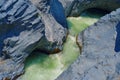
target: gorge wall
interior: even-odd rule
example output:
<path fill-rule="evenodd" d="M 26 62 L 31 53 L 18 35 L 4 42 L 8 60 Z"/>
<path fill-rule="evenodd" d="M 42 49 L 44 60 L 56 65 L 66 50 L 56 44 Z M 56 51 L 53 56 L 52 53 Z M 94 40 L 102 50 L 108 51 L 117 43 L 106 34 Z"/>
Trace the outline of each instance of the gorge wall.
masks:
<path fill-rule="evenodd" d="M 96 23 L 81 33 L 80 33 L 78 37 L 77 42 L 81 47 L 82 45 L 82 52 L 78 59 L 56 80 L 111 80 L 115 80 L 119 79 L 120 62 L 119 57 L 119 33 L 118 28 L 119 30 L 120 14 L 120 9 L 116 8 L 120 8 L 120 0 L 0 0 L 0 80 L 14 80 L 22 74 L 24 73 L 24 62 L 27 57 L 35 50 L 37 50 L 48 53 L 56 53 L 61 51 L 63 47 L 63 43 L 65 42 L 68 32 L 66 17 L 71 16 L 78 16 L 84 11 L 91 8 L 97 8 L 113 12 L 103 17 Z M 118 9 L 115 11 L 112 10 Z"/>
<path fill-rule="evenodd" d="M 63 8 L 64 6 L 66 16 L 80 16 L 81 13 L 86 10 L 92 8 L 97 8 L 109 11 L 112 11 L 120 7 L 120 0 L 58 0 L 63 4 Z"/>

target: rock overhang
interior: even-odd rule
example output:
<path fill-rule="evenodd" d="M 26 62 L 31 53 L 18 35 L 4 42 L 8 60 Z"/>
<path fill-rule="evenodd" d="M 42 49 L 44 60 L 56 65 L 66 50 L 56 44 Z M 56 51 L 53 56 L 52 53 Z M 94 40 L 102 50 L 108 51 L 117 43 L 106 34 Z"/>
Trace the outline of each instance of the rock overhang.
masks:
<path fill-rule="evenodd" d="M 0 65 L 0 80 L 4 79 L 8 79 L 12 80 L 17 76 L 23 73 L 24 71 L 24 62 L 27 57 L 31 54 L 31 52 L 37 49 L 48 52 L 49 53 L 53 53 L 58 52 L 62 50 L 62 46 L 66 38 L 67 34 L 67 29 L 66 18 L 65 18 L 62 6 L 60 3 L 53 0 L 51 0 L 50 4 L 47 4 L 46 1 L 49 2 L 49 0 L 41 0 L 41 4 L 44 4 L 43 6 L 41 5 L 41 7 L 43 10 L 38 9 L 38 7 L 28 0 L 11 0 L 3 1 L 5 0 L 0 0 L 0 13 L 1 11 L 0 18 L 0 42 L 1 40 L 0 47 L 0 54 L 1 54 L 0 58 L 0 62 L 5 62 Z M 54 8 L 56 5 L 60 12 L 62 13 L 62 17 L 57 16 L 58 12 L 53 12 L 53 11 L 58 9 Z M 52 8 L 50 8 L 55 10 L 51 11 L 49 7 L 50 5 L 51 4 Z M 60 18 L 60 20 L 59 20 L 55 18 Z"/>
<path fill-rule="evenodd" d="M 81 13 L 86 10 L 92 8 L 96 8 L 106 10 L 111 12 L 111 11 L 115 10 L 120 7 L 120 0 L 58 0 L 63 4 L 64 10 L 65 8 L 65 13 L 67 17 L 70 16 L 80 16 Z"/>

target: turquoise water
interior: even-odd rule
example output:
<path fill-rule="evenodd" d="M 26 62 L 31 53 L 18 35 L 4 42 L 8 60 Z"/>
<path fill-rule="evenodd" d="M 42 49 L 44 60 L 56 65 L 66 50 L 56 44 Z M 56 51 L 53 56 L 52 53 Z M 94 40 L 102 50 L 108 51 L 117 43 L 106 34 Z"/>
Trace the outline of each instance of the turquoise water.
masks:
<path fill-rule="evenodd" d="M 82 31 L 90 25 L 91 25 L 97 21 L 101 16 L 104 16 L 102 15 L 95 14 L 87 12 L 83 14 L 79 17 L 70 17 L 67 19 L 69 27 L 69 32 L 70 32 L 67 39 L 66 43 L 64 45 L 63 51 L 59 53 L 55 54 L 48 55 L 40 52 L 34 52 L 31 54 L 35 54 L 30 56 L 29 56 L 25 62 L 25 73 L 22 77 L 22 80 L 53 80 L 57 78 L 72 62 L 76 60 L 76 59 L 80 53 L 78 46 L 76 44 L 76 37 L 78 33 Z"/>

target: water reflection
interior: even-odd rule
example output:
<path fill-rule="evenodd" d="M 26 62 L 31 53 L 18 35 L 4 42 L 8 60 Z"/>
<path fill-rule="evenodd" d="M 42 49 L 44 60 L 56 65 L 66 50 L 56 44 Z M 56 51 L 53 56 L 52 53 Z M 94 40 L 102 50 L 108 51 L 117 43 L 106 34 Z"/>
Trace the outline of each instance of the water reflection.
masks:
<path fill-rule="evenodd" d="M 120 21 L 116 27 L 116 29 L 117 35 L 115 45 L 115 50 L 116 52 L 120 52 Z"/>

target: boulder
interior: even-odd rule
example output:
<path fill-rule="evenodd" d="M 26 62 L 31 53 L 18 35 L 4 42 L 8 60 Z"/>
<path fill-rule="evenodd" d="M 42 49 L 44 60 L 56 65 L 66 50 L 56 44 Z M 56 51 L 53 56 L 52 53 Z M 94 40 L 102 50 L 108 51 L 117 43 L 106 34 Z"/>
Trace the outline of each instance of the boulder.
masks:
<path fill-rule="evenodd" d="M 26 0 L 0 0 L 0 80 L 15 80 L 16 77 L 20 76 L 24 71 L 24 62 L 27 57 L 35 50 L 43 51 L 47 53 L 54 53 L 58 52 L 62 50 L 63 44 L 66 38 L 67 34 L 67 24 L 65 16 L 63 10 L 64 12 L 62 5 L 56 0 L 41 0 L 40 4 L 41 8 L 36 7 L 32 1 Z M 59 15 L 59 11 L 61 15 L 60 17 Z"/>
<path fill-rule="evenodd" d="M 96 8 L 105 10 L 110 11 L 112 11 L 120 7 L 120 0 L 59 0 L 63 5 L 65 10 L 66 16 L 78 16 L 84 11 L 91 8 Z"/>
<path fill-rule="evenodd" d="M 52 15 L 58 23 L 60 23 L 63 27 L 67 28 L 67 24 L 65 14 L 64 16 L 65 12 L 64 14 L 64 9 L 61 3 L 57 0 L 31 0 L 31 1 L 41 12 L 41 17 L 43 13 L 44 14 L 47 13 L 48 15 L 48 13 Z M 45 21 L 44 17 L 43 18 Z"/>
<path fill-rule="evenodd" d="M 75 62 L 64 72 L 55 80 L 119 80 L 120 78 L 120 8 L 103 17 L 96 23 L 88 28 L 78 35 L 77 42 L 80 45 L 78 46 L 82 46 L 81 52 L 82 52 L 81 54 Z"/>

